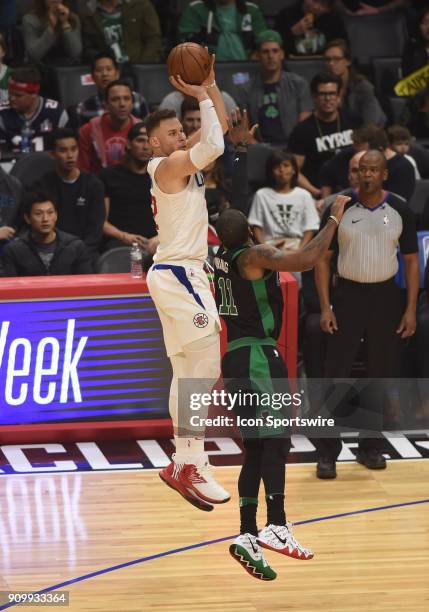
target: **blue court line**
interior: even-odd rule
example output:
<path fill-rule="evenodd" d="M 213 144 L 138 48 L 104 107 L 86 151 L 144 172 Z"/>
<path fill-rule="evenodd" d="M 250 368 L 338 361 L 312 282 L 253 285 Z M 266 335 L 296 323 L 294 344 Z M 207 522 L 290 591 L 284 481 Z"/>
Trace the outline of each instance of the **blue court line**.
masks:
<path fill-rule="evenodd" d="M 40 594 L 62 589 L 73 584 L 108 573 L 121 569 L 156 559 L 226 541 L 237 538 L 237 534 L 202 542 L 166 551 L 119 564 L 89 573 L 57 584 L 38 591 L 33 592 L 33 594 Z M 369 508 L 308 519 L 296 522 L 295 525 L 301 525 L 313 523 L 367 513 L 397 508 L 417 505 L 429 503 L 429 499 L 400 503 L 383 506 Z M 0 606 L 0 611 L 20 604 L 13 602 Z"/>

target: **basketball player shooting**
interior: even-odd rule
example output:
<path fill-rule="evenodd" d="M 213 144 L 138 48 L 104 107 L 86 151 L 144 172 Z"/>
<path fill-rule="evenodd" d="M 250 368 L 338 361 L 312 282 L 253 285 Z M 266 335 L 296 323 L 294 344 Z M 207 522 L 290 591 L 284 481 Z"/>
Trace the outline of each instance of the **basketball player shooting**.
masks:
<path fill-rule="evenodd" d="M 147 166 L 152 182 L 152 208 L 158 231 L 159 245 L 154 256 L 154 263 L 148 272 L 147 283 L 161 321 L 167 354 L 171 362 L 173 373 L 169 401 L 169 411 L 173 422 L 176 451 L 170 464 L 160 472 L 161 479 L 193 505 L 202 510 L 211 511 L 214 504 L 227 502 L 231 496 L 214 480 L 204 447 L 204 429 L 198 437 L 179 434 L 179 379 L 193 381 L 195 391 L 208 392 L 207 380 L 216 381 L 220 374 L 220 323 L 214 299 L 203 267 L 207 254 L 208 219 L 203 175 L 199 172 L 224 152 L 223 135 L 228 129 L 222 97 L 215 83 L 214 60 L 212 55 L 208 77 L 199 85 L 189 85 L 179 76 L 171 76 L 170 81 L 179 91 L 198 100 L 201 112 L 201 129 L 187 141 L 181 124 L 174 112 L 167 109 L 154 112 L 146 120 L 147 132 L 154 156 Z"/>

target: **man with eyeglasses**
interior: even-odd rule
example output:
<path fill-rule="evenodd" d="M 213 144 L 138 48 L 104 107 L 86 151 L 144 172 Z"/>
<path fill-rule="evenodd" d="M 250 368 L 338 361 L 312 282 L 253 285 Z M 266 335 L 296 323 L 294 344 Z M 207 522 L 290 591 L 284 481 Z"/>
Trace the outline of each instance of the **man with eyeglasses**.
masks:
<path fill-rule="evenodd" d="M 357 116 L 362 123 L 380 125 L 384 125 L 386 121 L 386 117 L 375 94 L 375 89 L 371 82 L 362 74 L 357 70 L 353 64 L 351 48 L 347 41 L 340 38 L 336 38 L 327 44 L 324 54 L 324 59 L 328 72 L 341 78 L 342 82 L 341 98 L 342 100 L 342 108 L 349 113 Z"/>
<path fill-rule="evenodd" d="M 340 110 L 341 99 L 340 95 L 342 83 L 339 77 L 325 73 L 319 73 L 312 78 L 311 85 L 311 90 L 314 100 L 315 110 L 308 118 L 296 125 L 289 138 L 289 150 L 295 154 L 300 170 L 299 185 L 309 191 L 316 198 L 321 197 L 319 172 L 322 164 L 342 149 L 352 145 L 352 133 L 357 121 Z"/>

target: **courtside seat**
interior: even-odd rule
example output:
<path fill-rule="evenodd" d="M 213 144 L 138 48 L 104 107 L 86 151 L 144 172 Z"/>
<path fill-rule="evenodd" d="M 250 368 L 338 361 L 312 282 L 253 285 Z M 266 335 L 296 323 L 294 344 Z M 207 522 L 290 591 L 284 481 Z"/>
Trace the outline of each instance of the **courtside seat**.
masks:
<path fill-rule="evenodd" d="M 391 57 L 401 57 L 404 44 L 407 38 L 407 33 L 405 20 L 402 15 L 393 12 L 376 15 L 360 16 L 344 16 L 344 22 L 345 26 L 353 53 L 353 57 L 363 66 L 370 66 L 372 58 Z"/>
<path fill-rule="evenodd" d="M 378 99 L 382 101 L 388 96 L 393 96 L 394 92 L 393 88 L 402 77 L 401 62 L 401 57 L 381 57 L 372 59 L 372 70 L 374 77 L 373 81 Z"/>
<path fill-rule="evenodd" d="M 279 13 L 285 8 L 289 7 L 295 4 L 296 0 L 260 0 L 259 4 L 263 14 L 266 18 L 275 17 Z"/>
<path fill-rule="evenodd" d="M 105 252 L 98 259 L 96 263 L 96 273 L 125 273 L 130 272 L 130 247 L 125 246 L 123 247 L 118 247 Z"/>
<path fill-rule="evenodd" d="M 390 97 L 388 98 L 389 104 L 390 112 L 392 123 L 400 123 L 401 117 L 404 110 L 406 106 L 408 99 L 405 97 L 388 96 Z"/>
<path fill-rule="evenodd" d="M 29 188 L 45 174 L 54 170 L 55 168 L 55 164 L 54 160 L 49 153 L 43 151 L 31 153 L 22 154 L 12 168 L 10 174 L 18 179 L 22 184 L 25 189 Z"/>
<path fill-rule="evenodd" d="M 220 90 L 225 91 L 235 98 L 235 92 L 237 87 L 246 83 L 254 77 L 260 70 L 260 63 L 256 61 L 251 62 L 244 61 L 240 62 L 216 62 L 216 80 Z"/>
<path fill-rule="evenodd" d="M 165 64 L 160 63 L 158 64 L 136 64 L 132 66 L 132 69 L 136 91 L 144 96 L 148 103 L 151 110 L 159 104 L 166 95 L 172 91 L 172 87 L 169 81 L 167 70 Z"/>
<path fill-rule="evenodd" d="M 305 79 L 310 83 L 310 82 L 315 75 L 320 72 L 326 71 L 326 65 L 323 59 L 319 58 L 304 58 L 302 59 L 289 59 L 285 60 L 284 65 L 286 70 L 297 74 Z"/>
<path fill-rule="evenodd" d="M 86 65 L 75 66 L 53 67 L 54 75 L 59 101 L 64 108 L 74 105 L 85 100 L 96 93 L 97 89 L 92 79 L 90 67 Z"/>

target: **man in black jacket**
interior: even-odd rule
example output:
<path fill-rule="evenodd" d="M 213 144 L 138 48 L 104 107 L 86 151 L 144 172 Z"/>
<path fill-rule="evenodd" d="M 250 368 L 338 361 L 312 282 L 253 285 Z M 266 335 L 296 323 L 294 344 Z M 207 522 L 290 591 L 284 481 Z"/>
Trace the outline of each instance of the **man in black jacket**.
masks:
<path fill-rule="evenodd" d="M 37 184 L 36 189 L 47 193 L 50 199 L 56 203 L 58 214 L 58 228 L 80 238 L 86 245 L 93 258 L 97 257 L 99 244 L 101 240 L 105 217 L 104 198 L 104 187 L 100 180 L 96 177 L 79 169 L 77 165 L 78 153 L 78 144 L 75 134 L 69 129 L 64 128 L 56 131 L 52 136 L 51 146 L 56 165 L 55 170 L 44 175 Z"/>
<path fill-rule="evenodd" d="M 3 276 L 34 276 L 53 275 L 86 274 L 92 272 L 90 257 L 84 243 L 78 238 L 56 229 L 57 215 L 56 204 L 44 193 L 34 193 L 29 198 L 25 207 L 24 219 L 30 227 L 22 235 L 4 248 L 2 255 Z"/>

